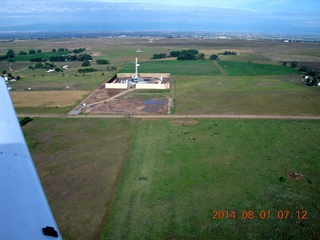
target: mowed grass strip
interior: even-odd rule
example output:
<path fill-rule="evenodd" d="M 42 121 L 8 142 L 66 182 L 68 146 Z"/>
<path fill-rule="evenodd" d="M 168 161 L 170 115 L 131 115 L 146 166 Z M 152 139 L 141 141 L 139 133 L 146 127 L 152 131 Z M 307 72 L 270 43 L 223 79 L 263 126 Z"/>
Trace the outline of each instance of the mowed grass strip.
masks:
<path fill-rule="evenodd" d="M 171 75 L 221 75 L 220 71 L 218 70 L 210 60 L 187 61 L 169 60 L 158 60 L 160 61 L 140 62 L 139 73 L 171 73 Z M 127 65 L 118 72 L 125 73 L 135 73 L 135 65 Z"/>
<path fill-rule="evenodd" d="M 124 162 L 128 157 L 131 144 L 132 136 L 135 130 L 135 122 L 124 119 L 111 120 L 101 119 L 57 119 L 35 118 L 32 122 L 23 127 L 24 133 L 35 164 L 50 205 L 64 240 L 78 240 L 97 239 L 100 231 L 100 226 L 110 206 L 110 203 Z"/>
<path fill-rule="evenodd" d="M 320 133 L 320 121 L 257 120 L 178 120 L 149 120 L 139 122 L 130 157 L 126 164 L 122 181 L 117 193 L 110 216 L 106 224 L 103 239 L 271 239 L 318 239 L 320 225 L 318 218 L 320 213 L 318 201 L 320 180 L 318 172 L 320 160 L 318 137 Z M 213 210 L 224 211 L 237 211 L 236 219 L 227 218 L 213 219 Z M 293 213 L 290 218 L 279 220 L 277 215 L 280 210 L 288 210 Z M 255 218 L 251 220 L 241 218 L 242 212 L 253 210 Z M 307 220 L 300 220 L 296 214 L 297 210 L 307 210 Z M 270 218 L 260 219 L 260 211 L 270 211 Z M 304 175 L 301 179 L 292 179 L 288 176 L 294 172 Z"/>

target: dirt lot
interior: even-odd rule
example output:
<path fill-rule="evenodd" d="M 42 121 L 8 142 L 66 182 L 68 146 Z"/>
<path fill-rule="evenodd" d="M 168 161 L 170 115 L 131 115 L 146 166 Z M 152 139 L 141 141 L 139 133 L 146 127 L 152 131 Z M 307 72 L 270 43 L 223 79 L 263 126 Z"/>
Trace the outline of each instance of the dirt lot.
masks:
<path fill-rule="evenodd" d="M 86 104 L 86 107 L 84 108 L 80 105 L 76 106 L 75 110 L 78 110 L 82 108 L 84 113 L 93 113 L 97 114 L 110 113 L 141 114 L 166 114 L 168 110 L 168 99 L 163 98 L 151 99 L 133 99 L 129 98 L 121 99 L 113 98 L 122 93 L 129 90 L 113 89 L 105 89 L 103 83 L 99 88 L 94 91 L 85 99 L 81 102 Z"/>
<path fill-rule="evenodd" d="M 104 103 L 98 104 L 91 107 L 90 106 L 83 111 L 86 113 L 116 113 L 137 114 L 166 114 L 168 106 L 168 99 L 150 99 L 146 100 L 130 99 L 115 99 Z"/>

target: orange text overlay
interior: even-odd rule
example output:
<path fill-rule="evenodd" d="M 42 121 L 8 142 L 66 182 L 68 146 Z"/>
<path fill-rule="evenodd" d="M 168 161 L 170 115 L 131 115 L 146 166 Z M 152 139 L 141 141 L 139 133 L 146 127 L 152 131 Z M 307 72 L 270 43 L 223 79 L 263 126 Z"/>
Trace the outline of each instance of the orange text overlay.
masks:
<path fill-rule="evenodd" d="M 295 210 L 297 211 L 283 210 L 274 211 L 268 210 L 262 210 L 258 211 L 250 210 L 244 210 L 240 212 L 234 210 L 230 211 L 226 210 L 213 210 L 212 215 L 212 219 L 216 220 L 227 219 L 243 219 L 248 220 L 259 219 L 263 220 L 268 219 L 277 219 L 281 220 L 290 219 L 307 220 L 307 211 L 305 210 Z"/>

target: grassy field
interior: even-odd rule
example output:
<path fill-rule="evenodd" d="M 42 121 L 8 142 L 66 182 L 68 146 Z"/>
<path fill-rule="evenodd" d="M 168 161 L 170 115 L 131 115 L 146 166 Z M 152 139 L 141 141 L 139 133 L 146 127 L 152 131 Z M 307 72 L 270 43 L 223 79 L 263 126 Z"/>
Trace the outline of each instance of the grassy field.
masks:
<path fill-rule="evenodd" d="M 63 237 L 68 240 L 101 239 L 319 239 L 319 167 L 319 121 L 255 120 L 160 120 L 106 119 L 56 119 L 37 118 L 22 128 L 24 132 L 43 185 Z M 81 98 L 80 94 L 72 95 L 77 91 L 91 92 L 115 73 L 106 71 L 106 66 L 98 66 L 94 61 L 100 58 L 107 59 L 122 72 L 134 72 L 133 66 L 135 57 L 139 58 L 141 72 L 170 72 L 173 78 L 172 91 L 133 91 L 122 98 L 175 97 L 175 114 L 245 114 L 278 115 L 320 115 L 320 88 L 306 86 L 301 80 L 301 75 L 291 68 L 282 66 L 281 61 L 310 61 L 315 67 L 320 60 L 318 44 L 254 41 L 175 39 L 141 39 L 95 38 L 91 39 L 47 39 L 43 41 L 18 41 L 0 44 L 0 53 L 4 55 L 9 48 L 17 53 L 21 50 L 40 49 L 44 52 L 62 47 L 71 49 L 85 47 L 88 53 L 94 55 L 92 66 L 103 71 L 83 75 L 78 73 L 81 62 L 68 62 L 69 69 L 62 73 L 28 69 L 30 62 L 20 61 L 11 64 L 0 61 L 0 69 L 10 71 L 14 76 L 18 75 L 23 79 L 9 84 L 15 89 L 12 93 L 17 113 L 66 114 Z M 207 58 L 212 54 L 231 50 L 241 54 L 236 56 L 219 56 L 221 60 L 217 63 L 210 61 L 181 61 L 165 60 L 149 61 L 153 54 L 193 48 L 205 53 Z M 280 210 L 298 211 L 307 210 L 307 221 L 294 215 L 280 221 L 276 216 Z M 212 219 L 214 210 L 237 211 L 237 219 Z M 252 209 L 258 217 L 251 220 L 241 218 L 241 212 Z M 258 219 L 261 211 L 270 211 L 270 219 Z M 32 95 L 21 99 L 28 88 L 32 88 Z M 292 173 L 303 173 L 302 179 L 293 179 Z M 57 63 L 60 68 L 68 63 Z M 54 91 L 59 91 L 59 95 L 54 97 Z"/>
<path fill-rule="evenodd" d="M 283 66 L 279 66 L 267 64 L 262 64 L 243 62 L 218 61 L 220 62 L 218 62 L 228 74 L 230 76 L 246 76 L 267 75 L 288 75 L 292 74 L 297 73 L 297 70 L 287 67 Z"/>
<path fill-rule="evenodd" d="M 320 193 L 318 185 L 320 180 L 318 172 L 320 158 L 318 141 L 320 121 L 224 120 L 201 120 L 197 121 L 187 120 L 139 121 L 131 153 L 124 170 L 123 177 L 115 198 L 110 216 L 105 227 L 103 239 L 319 239 L 320 224 L 318 220 L 320 212 L 318 197 Z M 229 211 L 236 211 L 237 218 L 212 219 L 214 210 Z M 250 220 L 241 218 L 242 212 L 252 210 L 257 218 Z M 282 210 L 290 210 L 290 217 L 280 220 L 277 213 Z M 307 220 L 298 219 L 296 213 L 299 209 L 307 211 Z M 291 173 L 303 173 L 303 178 L 299 180 L 290 178 Z M 270 211 L 270 218 L 260 219 L 260 211 Z M 281 176 L 286 180 L 280 181 Z"/>
<path fill-rule="evenodd" d="M 246 76 L 240 77 L 218 76 L 200 76 L 196 78 L 189 76 L 179 76 L 175 77 L 176 85 L 176 114 L 259 114 L 282 115 L 319 115 L 320 89 L 316 87 L 309 87 L 304 84 L 297 75 L 291 75 L 289 76 Z"/>
<path fill-rule="evenodd" d="M 211 61 L 207 60 L 197 61 L 182 61 L 172 60 L 170 61 L 166 60 L 159 61 L 143 62 L 140 63 L 139 72 L 144 73 L 150 73 L 154 72 L 159 73 L 170 73 L 173 75 L 219 75 L 221 74 Z M 128 65 L 120 70 L 120 72 L 125 73 L 130 73 L 135 71 L 134 65 Z"/>
<path fill-rule="evenodd" d="M 76 48 L 86 48 L 86 52 L 93 55 L 92 67 L 102 70 L 88 74 L 80 74 L 76 71 L 81 67 L 81 62 L 55 63 L 59 68 L 68 64 L 68 69 L 63 72 L 57 72 L 47 73 L 45 69 L 31 70 L 27 68 L 34 63 L 23 61 L 17 61 L 10 65 L 7 61 L 0 62 L 0 69 L 11 72 L 15 76 L 19 75 L 22 79 L 8 84 L 17 92 L 24 91 L 30 88 L 37 91 L 65 90 L 67 88 L 74 91 L 81 90 L 92 91 L 116 73 L 106 71 L 107 66 L 100 66 L 95 63 L 96 59 L 102 58 L 110 61 L 110 65 L 118 68 L 120 72 L 134 72 L 134 63 L 135 57 L 139 58 L 141 72 L 169 72 L 173 76 L 176 93 L 176 107 L 179 113 L 226 113 L 240 112 L 260 114 L 266 106 L 276 105 L 274 112 L 271 107 L 265 112 L 273 114 L 296 114 L 305 106 L 301 114 L 316 114 L 319 100 L 315 89 L 306 89 L 298 78 L 295 70 L 288 67 L 283 67 L 281 61 L 320 61 L 319 54 L 319 45 L 310 43 L 292 43 L 288 44 L 280 42 L 256 41 L 214 40 L 180 39 L 129 39 L 98 38 L 94 39 L 49 39 L 45 41 L 17 41 L 9 43 L 1 43 L 0 48 L 1 54 L 5 54 L 8 49 L 13 49 L 16 53 L 33 49 L 41 49 L 43 57 L 49 57 L 52 49 L 67 48 L 71 51 Z M 206 54 L 207 59 L 213 53 L 217 54 L 226 51 L 234 51 L 240 54 L 235 56 L 219 56 L 221 60 L 215 64 L 209 60 L 201 61 L 149 60 L 156 53 L 169 53 L 174 50 L 190 49 L 194 48 Z M 16 107 L 20 113 L 29 113 L 39 112 L 39 109 Z M 42 109 L 41 113 L 50 112 L 66 113 L 67 109 L 59 109 L 48 108 Z M 241 91 L 250 91 L 250 95 L 236 93 L 232 96 L 236 87 L 240 87 Z M 216 89 L 222 89 L 223 85 L 225 90 L 213 96 L 210 91 Z M 190 81 L 190 76 L 195 76 L 193 85 Z M 247 110 L 239 109 L 239 105 Z M 300 92 L 307 93 L 300 96 Z M 237 98 L 241 100 L 237 104 Z M 299 109 L 293 111 L 294 107 Z M 290 79 L 295 79 L 292 83 Z M 254 94 L 254 89 L 258 90 Z M 303 101 L 298 101 L 304 97 Z"/>
<path fill-rule="evenodd" d="M 79 74 L 76 69 L 81 68 L 81 63 L 69 63 L 69 69 L 64 71 L 63 73 L 59 72 L 53 72 L 47 73 L 46 69 L 39 69 L 31 70 L 26 68 L 16 68 L 16 65 L 11 67 L 17 70 L 13 75 L 15 76 L 19 75 L 22 79 L 18 81 L 14 82 L 10 82 L 9 85 L 16 91 L 24 91 L 30 88 L 40 91 L 59 90 L 63 90 L 67 87 L 71 90 L 93 90 L 99 87 L 100 84 L 110 78 L 116 72 L 101 71 L 95 72 L 88 74 Z M 64 65 L 60 63 L 58 66 L 62 67 Z"/>
<path fill-rule="evenodd" d="M 40 114 L 65 114 L 72 110 L 74 106 L 80 103 L 86 96 L 91 93 L 88 91 L 71 91 L 65 90 L 67 91 L 25 91 L 21 92 L 13 91 L 10 92 L 16 112 L 23 114 L 33 114 L 31 113 Z"/>
<path fill-rule="evenodd" d="M 85 119 L 55 119 L 35 118 L 32 122 L 23 127 L 24 133 L 43 186 L 62 235 L 65 240 L 76 240 L 98 239 L 100 231 L 100 226 L 109 210 L 114 190 L 117 184 L 119 174 L 121 173 L 123 164 L 127 158 L 129 153 L 133 134 L 135 130 L 135 122 L 123 119 L 111 120 Z"/>
<path fill-rule="evenodd" d="M 89 91 L 35 91 L 37 92 L 31 91 L 24 92 L 10 92 L 11 97 L 15 100 L 13 102 L 16 107 L 62 107 L 71 106 L 76 104 L 90 93 Z"/>

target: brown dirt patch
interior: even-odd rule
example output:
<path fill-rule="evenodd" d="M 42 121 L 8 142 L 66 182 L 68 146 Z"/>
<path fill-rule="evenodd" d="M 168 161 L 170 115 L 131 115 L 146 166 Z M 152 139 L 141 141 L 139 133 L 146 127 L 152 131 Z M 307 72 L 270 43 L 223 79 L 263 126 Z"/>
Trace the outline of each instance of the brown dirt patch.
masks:
<path fill-rule="evenodd" d="M 91 108 L 90 106 L 83 112 L 88 113 L 119 113 L 140 114 L 166 114 L 168 106 L 168 99 L 151 99 L 147 100 L 131 99 L 115 99 L 104 103 L 92 106 Z"/>
<path fill-rule="evenodd" d="M 185 125 L 190 126 L 197 125 L 198 123 L 198 121 L 192 120 L 175 120 L 171 122 L 172 125 L 179 126 L 187 126 Z"/>
<path fill-rule="evenodd" d="M 304 175 L 300 173 L 296 172 L 294 173 L 288 173 L 287 176 L 288 179 L 299 180 L 303 179 L 304 177 Z"/>
<path fill-rule="evenodd" d="M 82 101 L 85 102 L 86 104 L 90 104 L 106 100 L 124 91 L 125 90 L 117 89 L 104 89 L 106 88 L 100 89 L 101 88 L 94 90 L 94 92 L 89 96 L 85 99 Z"/>

